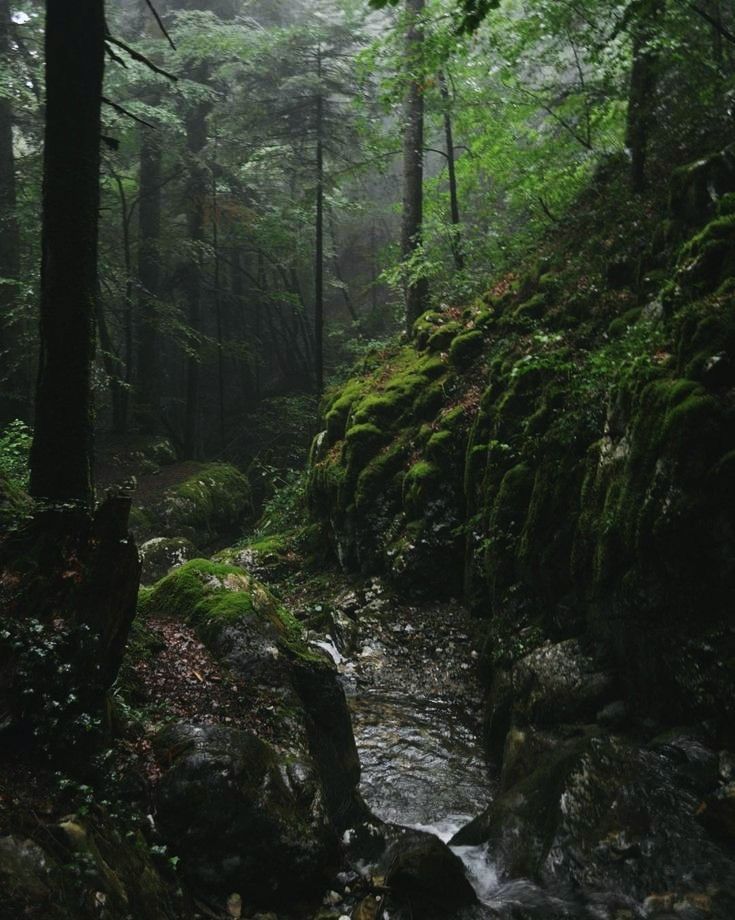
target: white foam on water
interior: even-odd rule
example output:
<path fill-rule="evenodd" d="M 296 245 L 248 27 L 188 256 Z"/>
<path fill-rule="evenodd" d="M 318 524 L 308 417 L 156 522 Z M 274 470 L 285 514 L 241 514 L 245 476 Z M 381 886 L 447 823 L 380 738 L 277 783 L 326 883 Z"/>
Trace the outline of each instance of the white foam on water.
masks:
<path fill-rule="evenodd" d="M 497 868 L 490 858 L 488 846 L 483 844 L 479 846 L 456 846 L 451 848 L 464 864 L 467 871 L 467 875 L 481 903 L 490 904 L 500 885 Z M 445 843 L 449 843 L 456 833 L 471 820 L 473 816 L 461 815 L 450 815 L 434 823 L 410 825 L 415 829 L 433 834 Z"/>
<path fill-rule="evenodd" d="M 326 652 L 332 659 L 335 665 L 339 665 L 343 663 L 345 659 L 338 649 L 331 636 L 327 635 L 324 639 L 316 640 L 311 643 Z"/>

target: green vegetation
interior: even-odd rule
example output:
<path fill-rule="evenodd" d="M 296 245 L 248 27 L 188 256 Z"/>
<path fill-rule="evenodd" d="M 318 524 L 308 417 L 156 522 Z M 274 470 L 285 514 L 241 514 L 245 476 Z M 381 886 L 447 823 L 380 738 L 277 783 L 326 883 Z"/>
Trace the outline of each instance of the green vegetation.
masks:
<path fill-rule="evenodd" d="M 259 583 L 239 567 L 197 558 L 184 564 L 149 589 L 144 589 L 141 593 L 139 604 L 140 613 L 145 617 L 158 616 L 173 616 L 192 625 L 207 643 L 214 641 L 225 627 L 253 618 L 274 628 L 274 636 L 281 640 L 290 650 L 303 656 L 308 656 L 308 651 L 303 643 L 303 631 L 297 620 Z"/>

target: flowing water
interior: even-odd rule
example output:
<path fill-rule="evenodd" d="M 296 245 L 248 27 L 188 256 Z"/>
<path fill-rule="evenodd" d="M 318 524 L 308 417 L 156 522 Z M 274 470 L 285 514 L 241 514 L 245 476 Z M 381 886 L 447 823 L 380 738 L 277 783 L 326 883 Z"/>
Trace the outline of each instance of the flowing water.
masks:
<path fill-rule="evenodd" d="M 362 767 L 362 793 L 369 806 L 382 820 L 431 832 L 447 843 L 459 829 L 487 807 L 497 789 L 479 740 L 481 692 L 469 662 L 478 654 L 473 634 L 474 624 L 457 605 L 438 605 L 424 609 L 388 607 L 377 599 L 360 612 L 357 636 L 353 636 L 349 649 L 329 637 L 318 643 L 333 657 L 343 677 L 352 713 L 354 732 Z M 463 861 L 482 906 L 464 916 L 485 918 L 510 915 L 517 907 L 532 909 L 551 905 L 548 897 L 528 881 L 504 881 L 486 846 L 453 848 Z"/>

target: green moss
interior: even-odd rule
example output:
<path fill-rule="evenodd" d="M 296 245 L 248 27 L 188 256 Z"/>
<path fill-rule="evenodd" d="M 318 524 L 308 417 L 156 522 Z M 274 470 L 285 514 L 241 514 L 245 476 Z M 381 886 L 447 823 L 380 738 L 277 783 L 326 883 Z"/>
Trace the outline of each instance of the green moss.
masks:
<path fill-rule="evenodd" d="M 547 309 L 549 301 L 549 296 L 545 291 L 540 291 L 519 305 L 513 312 L 514 319 L 522 319 L 537 320 L 543 317 Z"/>
<path fill-rule="evenodd" d="M 444 352 L 449 349 L 454 338 L 462 331 L 463 327 L 461 323 L 457 321 L 449 320 L 434 330 L 428 338 L 427 343 L 427 347 L 430 352 Z"/>
<path fill-rule="evenodd" d="M 436 464 L 426 460 L 421 460 L 414 464 L 406 473 L 403 483 L 403 502 L 410 519 L 417 515 L 441 475 L 441 469 Z"/>
<path fill-rule="evenodd" d="M 355 492 L 355 505 L 358 510 L 368 505 L 377 498 L 386 497 L 395 478 L 401 475 L 408 452 L 408 446 L 405 440 L 398 440 L 374 458 L 367 464 L 358 477 Z"/>
<path fill-rule="evenodd" d="M 330 446 L 340 440 L 344 438 L 350 415 L 353 407 L 363 394 L 365 390 L 365 383 L 362 378 L 352 378 L 343 388 L 339 390 L 337 395 L 329 404 L 325 414 L 328 442 Z"/>
<path fill-rule="evenodd" d="M 201 466 L 195 474 L 166 493 L 156 512 L 165 533 L 177 536 L 188 536 L 201 546 L 222 535 L 234 533 L 252 511 L 252 499 L 250 483 L 245 475 L 231 465 L 222 463 L 214 463 Z"/>
<path fill-rule="evenodd" d="M 702 293 L 708 291 L 716 290 L 725 278 L 732 276 L 735 272 L 735 213 L 729 213 L 713 220 L 683 246 L 680 254 L 677 281 L 682 287 Z"/>
<path fill-rule="evenodd" d="M 451 362 L 454 366 L 462 369 L 468 367 L 482 352 L 485 340 L 483 333 L 478 330 L 472 330 L 460 334 L 453 339 L 450 349 L 449 356 Z"/>
<path fill-rule="evenodd" d="M 345 438 L 345 456 L 349 465 L 356 465 L 361 464 L 375 454 L 386 441 L 386 433 L 371 422 L 353 425 L 347 432 Z"/>
<path fill-rule="evenodd" d="M 255 617 L 272 626 L 288 648 L 300 654 L 309 654 L 303 640 L 303 631 L 297 620 L 258 582 L 240 568 L 224 563 L 198 559 L 186 563 L 139 596 L 139 610 L 144 617 L 159 616 L 174 616 L 193 626 L 205 642 L 211 643 L 225 627 Z"/>
<path fill-rule="evenodd" d="M 641 308 L 633 308 L 611 322 L 608 328 L 608 335 L 612 338 L 616 338 L 625 334 L 629 328 L 637 322 L 641 315 Z"/>

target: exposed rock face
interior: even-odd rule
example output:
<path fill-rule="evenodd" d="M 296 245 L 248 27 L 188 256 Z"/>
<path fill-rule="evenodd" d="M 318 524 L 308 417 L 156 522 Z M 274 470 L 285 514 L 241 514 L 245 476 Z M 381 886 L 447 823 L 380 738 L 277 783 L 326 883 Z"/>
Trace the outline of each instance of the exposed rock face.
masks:
<path fill-rule="evenodd" d="M 671 214 L 658 229 L 652 220 L 646 255 L 628 244 L 631 216 L 601 237 L 589 222 L 606 207 L 604 186 L 586 214 L 569 221 L 570 239 L 554 241 L 548 263 L 511 274 L 467 310 L 445 309 L 425 314 L 415 323 L 415 345 L 397 349 L 379 369 L 326 396 L 325 431 L 315 443 L 308 493 L 313 517 L 322 524 L 344 568 L 383 572 L 410 591 L 460 593 L 488 621 L 492 666 L 520 659 L 529 647 L 516 648 L 524 630 L 555 638 L 586 634 L 606 649 L 630 710 L 677 722 L 702 718 L 717 707 L 723 727 L 735 717 L 734 634 L 729 620 L 735 588 L 735 420 L 732 401 L 735 331 L 731 281 L 735 269 L 732 147 L 675 174 Z M 626 264 L 626 285 L 605 281 L 612 264 Z"/>
<path fill-rule="evenodd" d="M 165 730 L 155 741 L 160 762 L 167 765 L 158 792 L 158 810 L 161 830 L 182 859 L 184 874 L 196 888 L 221 898 L 223 892 L 244 892 L 248 902 L 270 907 L 297 903 L 303 899 L 320 895 L 336 867 L 336 839 L 323 804 L 319 780 L 309 762 L 299 762 L 280 754 L 253 735 L 221 726 L 199 727 L 181 725 Z"/>

